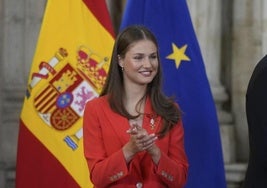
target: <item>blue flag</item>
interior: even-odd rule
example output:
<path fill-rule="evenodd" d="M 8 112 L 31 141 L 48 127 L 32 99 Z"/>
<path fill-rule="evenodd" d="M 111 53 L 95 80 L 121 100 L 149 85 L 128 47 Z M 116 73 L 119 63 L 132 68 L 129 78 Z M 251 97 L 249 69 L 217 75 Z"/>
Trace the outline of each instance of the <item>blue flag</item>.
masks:
<path fill-rule="evenodd" d="M 189 162 L 189 168 L 188 181 L 186 185 L 187 188 L 226 188 L 224 167 L 218 120 L 214 103 L 200 50 L 191 20 L 189 11 L 185 0 L 128 0 L 126 5 L 124 14 L 122 19 L 121 30 L 129 25 L 137 24 L 147 26 L 156 36 L 158 40 L 161 59 L 163 65 L 164 85 L 164 90 L 166 94 L 171 96 L 175 95 L 178 102 L 183 112 L 183 121 L 185 133 L 185 147 Z"/>

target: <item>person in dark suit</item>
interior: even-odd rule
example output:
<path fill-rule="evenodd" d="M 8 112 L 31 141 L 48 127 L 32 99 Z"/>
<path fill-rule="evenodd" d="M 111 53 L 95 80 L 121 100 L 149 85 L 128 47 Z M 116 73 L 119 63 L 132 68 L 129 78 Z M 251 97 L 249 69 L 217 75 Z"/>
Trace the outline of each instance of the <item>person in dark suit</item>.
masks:
<path fill-rule="evenodd" d="M 249 144 L 250 150 L 248 166 L 244 182 L 244 188 L 267 188 L 267 55 L 262 58 L 256 66 L 250 79 L 247 90 L 246 97 L 246 112 L 248 125 L 249 137 Z"/>

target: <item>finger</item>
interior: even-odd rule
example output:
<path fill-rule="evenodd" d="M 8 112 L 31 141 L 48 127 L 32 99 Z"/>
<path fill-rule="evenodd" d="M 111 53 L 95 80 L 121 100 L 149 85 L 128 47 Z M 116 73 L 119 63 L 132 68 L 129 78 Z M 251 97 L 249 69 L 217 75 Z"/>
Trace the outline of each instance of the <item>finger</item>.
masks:
<path fill-rule="evenodd" d="M 143 142 L 143 147 L 147 148 L 148 147 L 154 144 L 155 143 L 155 139 L 154 138 Z"/>
<path fill-rule="evenodd" d="M 153 133 L 153 134 L 148 135 L 150 139 L 158 139 L 158 136 L 157 135 Z"/>
<path fill-rule="evenodd" d="M 144 149 L 144 143 L 143 142 L 139 142 L 137 143 L 136 144 L 137 149 L 138 147 L 138 151 L 143 151 Z"/>
<path fill-rule="evenodd" d="M 137 124 L 134 124 L 130 127 L 131 128 L 126 131 L 128 134 L 137 134 L 138 133 Z"/>
<path fill-rule="evenodd" d="M 141 140 L 140 140 L 136 142 L 138 143 L 137 144 L 139 148 L 143 148 L 145 146 L 145 142 Z"/>
<path fill-rule="evenodd" d="M 152 135 L 148 135 L 142 138 L 142 142 L 149 143 L 153 142 L 159 138 L 154 134 L 150 134 Z"/>
<path fill-rule="evenodd" d="M 131 124 L 131 128 L 137 130 L 138 131 L 142 129 L 142 127 L 136 123 L 132 123 L 134 124 Z"/>
<path fill-rule="evenodd" d="M 155 142 L 153 141 L 151 142 L 149 142 L 145 144 L 144 143 L 143 150 L 148 150 L 154 146 Z"/>
<path fill-rule="evenodd" d="M 137 133 L 137 131 L 134 127 L 133 129 L 131 128 L 127 130 L 126 133 L 134 135 L 138 134 Z"/>

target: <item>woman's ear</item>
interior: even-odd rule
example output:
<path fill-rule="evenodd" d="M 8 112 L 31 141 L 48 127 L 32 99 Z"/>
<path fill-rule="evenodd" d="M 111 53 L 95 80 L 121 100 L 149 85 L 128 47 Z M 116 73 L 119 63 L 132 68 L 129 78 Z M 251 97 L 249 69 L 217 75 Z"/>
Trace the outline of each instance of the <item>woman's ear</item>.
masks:
<path fill-rule="evenodd" d="M 123 60 L 120 55 L 117 56 L 118 60 L 118 64 L 122 67 L 123 67 Z"/>

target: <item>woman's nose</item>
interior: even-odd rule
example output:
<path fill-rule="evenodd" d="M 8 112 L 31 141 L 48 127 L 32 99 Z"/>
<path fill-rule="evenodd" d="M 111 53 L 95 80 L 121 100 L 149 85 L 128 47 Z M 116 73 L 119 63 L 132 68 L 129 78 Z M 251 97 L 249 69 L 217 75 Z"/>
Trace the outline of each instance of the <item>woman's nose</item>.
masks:
<path fill-rule="evenodd" d="M 143 66 L 146 67 L 151 67 L 151 61 L 152 61 L 149 57 L 145 57 L 147 58 L 144 58 Z"/>

